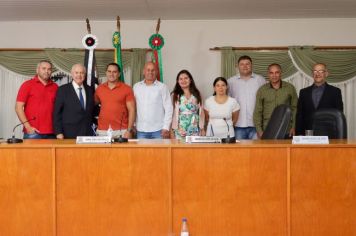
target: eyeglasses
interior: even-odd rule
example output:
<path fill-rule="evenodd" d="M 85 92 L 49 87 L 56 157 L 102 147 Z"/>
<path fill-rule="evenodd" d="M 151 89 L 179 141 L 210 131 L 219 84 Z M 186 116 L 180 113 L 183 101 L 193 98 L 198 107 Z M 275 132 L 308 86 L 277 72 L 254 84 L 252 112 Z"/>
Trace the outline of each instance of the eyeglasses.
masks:
<path fill-rule="evenodd" d="M 327 71 L 325 70 L 313 70 L 312 72 L 316 74 L 317 73 L 325 73 Z"/>

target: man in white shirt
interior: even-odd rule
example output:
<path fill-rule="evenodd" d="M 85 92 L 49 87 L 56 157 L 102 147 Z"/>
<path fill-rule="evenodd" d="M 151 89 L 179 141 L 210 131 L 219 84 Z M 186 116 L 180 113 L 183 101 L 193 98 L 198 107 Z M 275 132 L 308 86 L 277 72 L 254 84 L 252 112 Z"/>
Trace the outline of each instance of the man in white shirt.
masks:
<path fill-rule="evenodd" d="M 144 80 L 141 81 L 135 84 L 133 88 L 136 100 L 137 114 L 136 122 L 137 136 L 138 139 L 146 138 L 147 139 L 164 139 L 169 138 L 171 132 L 169 132 L 172 119 L 173 108 L 168 87 L 156 79 L 157 71 L 156 65 L 152 62 L 147 62 L 144 67 L 143 72 Z"/>
<path fill-rule="evenodd" d="M 237 100 L 240 106 L 240 110 L 238 120 L 235 126 L 235 137 L 238 139 L 257 139 L 257 134 L 255 126 L 253 122 L 253 115 L 256 99 L 256 95 L 257 91 L 262 85 L 266 83 L 265 79 L 260 75 L 256 74 L 252 72 L 252 59 L 246 55 L 242 55 L 238 60 L 236 67 L 240 73 L 228 79 L 229 91 L 229 95 Z"/>

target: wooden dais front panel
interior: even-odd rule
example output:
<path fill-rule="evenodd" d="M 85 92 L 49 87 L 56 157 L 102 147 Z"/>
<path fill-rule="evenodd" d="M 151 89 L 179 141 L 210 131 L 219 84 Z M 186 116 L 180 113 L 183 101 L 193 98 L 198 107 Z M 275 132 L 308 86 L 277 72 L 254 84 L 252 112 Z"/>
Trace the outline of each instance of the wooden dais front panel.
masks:
<path fill-rule="evenodd" d="M 191 234 L 195 236 L 224 235 L 286 235 L 287 231 L 287 148 L 225 148 L 221 145 L 221 148 L 196 148 L 188 149 L 184 148 L 172 150 L 173 182 L 173 213 L 174 231 L 178 233 L 182 217 L 187 217 Z"/>
<path fill-rule="evenodd" d="M 291 155 L 291 229 L 292 235 L 315 235 L 329 236 L 339 235 L 346 236 L 356 235 L 356 149 L 344 147 L 337 148 L 324 146 L 326 147 L 293 148 Z"/>
<path fill-rule="evenodd" d="M 30 235 L 43 236 L 54 235 L 55 231 L 55 197 L 54 193 L 55 189 L 54 182 L 54 156 L 51 148 L 18 148 L 16 149 L 0 149 L 0 235 L 9 236 L 17 236 Z"/>
<path fill-rule="evenodd" d="M 59 148 L 56 152 L 57 158 L 56 162 L 57 184 L 57 236 L 66 236 L 70 235 L 77 236 L 81 235 L 85 236 L 112 235 L 166 235 L 171 231 L 169 198 L 170 198 L 170 172 L 169 165 L 170 155 L 169 148 L 66 148 Z"/>

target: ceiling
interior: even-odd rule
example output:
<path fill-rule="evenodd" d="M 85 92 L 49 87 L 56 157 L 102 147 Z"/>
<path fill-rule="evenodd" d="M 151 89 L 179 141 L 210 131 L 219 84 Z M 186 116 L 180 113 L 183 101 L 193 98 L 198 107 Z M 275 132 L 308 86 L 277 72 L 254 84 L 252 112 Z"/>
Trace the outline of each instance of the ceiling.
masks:
<path fill-rule="evenodd" d="M 118 15 L 124 20 L 154 20 L 160 17 L 165 20 L 190 20 L 199 19 L 203 20 L 214 19 L 277 19 L 300 18 L 356 18 L 356 0 L 115 0 L 6 0 L 0 0 L 0 21 L 63 21 L 72 21 L 81 20 L 88 18 L 91 20 L 111 20 Z"/>

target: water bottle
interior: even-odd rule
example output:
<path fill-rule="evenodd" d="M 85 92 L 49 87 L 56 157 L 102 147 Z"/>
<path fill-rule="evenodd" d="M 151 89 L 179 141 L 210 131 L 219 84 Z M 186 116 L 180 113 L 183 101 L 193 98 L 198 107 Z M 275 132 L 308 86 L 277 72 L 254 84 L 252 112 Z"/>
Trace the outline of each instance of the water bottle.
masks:
<path fill-rule="evenodd" d="M 111 138 L 110 139 L 111 141 L 112 137 L 113 130 L 110 124 L 109 123 L 109 127 L 107 131 L 107 136 Z"/>
<path fill-rule="evenodd" d="M 187 220 L 188 219 L 184 218 L 182 220 L 181 231 L 181 235 L 179 236 L 189 236 L 189 233 Z"/>

